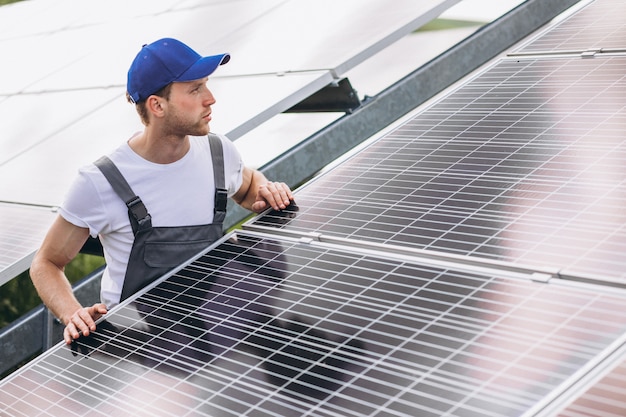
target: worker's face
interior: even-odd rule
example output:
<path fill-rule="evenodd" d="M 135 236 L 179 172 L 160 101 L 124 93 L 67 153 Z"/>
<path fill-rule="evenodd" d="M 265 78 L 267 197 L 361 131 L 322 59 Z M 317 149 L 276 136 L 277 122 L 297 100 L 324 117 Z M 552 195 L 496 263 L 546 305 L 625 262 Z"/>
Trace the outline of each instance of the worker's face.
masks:
<path fill-rule="evenodd" d="M 177 82 L 173 83 L 169 99 L 167 102 L 166 121 L 166 128 L 175 133 L 182 135 L 203 136 L 209 134 L 209 123 L 211 119 L 211 107 L 216 101 L 207 86 L 208 78 L 198 80 L 189 82 Z"/>

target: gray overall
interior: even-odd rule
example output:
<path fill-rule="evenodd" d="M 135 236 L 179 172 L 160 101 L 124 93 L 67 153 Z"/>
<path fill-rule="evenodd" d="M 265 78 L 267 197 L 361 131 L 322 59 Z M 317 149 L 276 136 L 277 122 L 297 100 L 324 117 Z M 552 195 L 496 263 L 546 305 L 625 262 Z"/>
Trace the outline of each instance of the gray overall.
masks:
<path fill-rule="evenodd" d="M 227 194 L 225 183 L 224 165 L 222 143 L 216 135 L 209 135 L 215 182 L 215 202 L 213 223 L 204 225 L 169 227 L 152 227 L 150 215 L 140 198 L 136 196 L 120 172 L 111 160 L 105 156 L 96 161 L 95 165 L 99 168 L 114 190 L 128 207 L 129 217 L 134 235 L 134 240 L 123 284 L 120 301 L 124 300 L 139 290 L 209 246 L 223 236 L 223 222 L 226 214 Z"/>

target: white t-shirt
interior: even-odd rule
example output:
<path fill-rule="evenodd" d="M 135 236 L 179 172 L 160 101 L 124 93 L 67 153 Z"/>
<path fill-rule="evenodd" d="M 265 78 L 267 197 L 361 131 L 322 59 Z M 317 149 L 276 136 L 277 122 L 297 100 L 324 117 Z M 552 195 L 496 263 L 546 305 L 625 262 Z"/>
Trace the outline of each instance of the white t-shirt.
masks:
<path fill-rule="evenodd" d="M 151 216 L 153 227 L 189 226 L 212 223 L 214 204 L 214 179 L 209 140 L 205 137 L 190 137 L 191 146 L 189 151 L 182 159 L 170 164 L 157 164 L 146 160 L 137 154 L 125 143 L 108 156 L 113 161 L 133 190 L 141 199 Z M 134 239 L 126 205 L 115 192 L 97 167 L 92 164 L 79 169 L 79 174 L 71 186 L 60 209 L 61 216 L 74 225 L 89 229 L 91 237 L 99 236 L 104 249 L 104 256 L 107 265 L 102 278 L 101 289 L 101 301 L 110 308 L 119 303 L 125 273 Z M 243 162 L 233 143 L 223 136 L 219 136 L 223 144 L 225 179 L 229 197 L 239 189 L 242 183 Z"/>

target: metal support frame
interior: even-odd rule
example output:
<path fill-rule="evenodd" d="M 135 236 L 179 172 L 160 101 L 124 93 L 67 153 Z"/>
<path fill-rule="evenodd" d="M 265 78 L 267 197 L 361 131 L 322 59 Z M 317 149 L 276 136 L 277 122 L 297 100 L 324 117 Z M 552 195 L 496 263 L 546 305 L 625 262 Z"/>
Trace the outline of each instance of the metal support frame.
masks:
<path fill-rule="evenodd" d="M 343 112 L 350 113 L 360 106 L 361 102 L 356 91 L 353 88 L 347 77 L 333 82 L 299 103 L 284 111 L 284 113 L 330 112 Z"/>

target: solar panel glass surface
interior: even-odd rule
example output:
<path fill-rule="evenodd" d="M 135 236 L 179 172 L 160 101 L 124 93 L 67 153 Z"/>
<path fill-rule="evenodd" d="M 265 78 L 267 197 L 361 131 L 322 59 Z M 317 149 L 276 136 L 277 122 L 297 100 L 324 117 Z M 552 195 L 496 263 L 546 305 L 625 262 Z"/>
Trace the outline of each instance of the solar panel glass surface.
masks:
<path fill-rule="evenodd" d="M 290 415 L 343 416 L 358 415 L 435 416 L 450 415 L 483 416 L 521 415 L 623 336 L 626 324 L 617 317 L 626 300 L 623 290 L 608 294 L 589 288 L 570 288 L 500 275 L 479 273 L 423 264 L 391 254 L 354 251 L 319 244 L 241 233 L 230 238 L 132 301 L 108 314 L 96 333 L 75 343 L 72 347 L 58 346 L 1 385 L 0 408 L 10 415 L 164 415 L 247 415 L 251 416 Z"/>
<path fill-rule="evenodd" d="M 626 168 L 623 162 L 626 158 L 626 57 L 615 56 L 590 59 L 572 58 L 545 58 L 518 60 L 502 60 L 374 142 L 368 147 L 297 191 L 298 209 L 290 221 L 277 225 L 282 231 L 304 234 L 316 233 L 327 239 L 336 238 L 371 242 L 507 262 L 533 269 L 557 270 L 561 275 L 596 279 L 626 285 L 626 211 Z M 248 226 L 264 228 L 275 226 L 271 214 L 253 220 Z"/>

